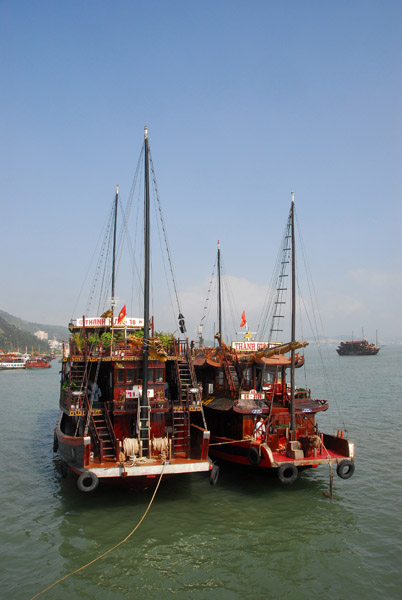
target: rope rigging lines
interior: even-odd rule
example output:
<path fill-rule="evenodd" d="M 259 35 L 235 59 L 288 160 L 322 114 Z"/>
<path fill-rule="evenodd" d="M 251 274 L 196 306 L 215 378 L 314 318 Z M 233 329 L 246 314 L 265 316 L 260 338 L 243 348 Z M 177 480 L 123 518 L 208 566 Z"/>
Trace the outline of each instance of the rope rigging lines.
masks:
<path fill-rule="evenodd" d="M 149 158 L 150 162 L 153 185 L 154 187 L 157 206 L 159 213 L 161 226 L 162 228 L 166 251 L 170 268 L 174 290 L 178 309 L 178 312 L 181 313 L 181 306 L 179 298 L 178 290 L 176 282 L 171 254 L 168 241 L 167 233 L 165 225 L 158 187 L 157 184 L 155 171 L 152 157 L 151 150 L 149 150 Z"/>
<path fill-rule="evenodd" d="M 131 284 L 131 305 L 138 305 L 138 310 L 142 313 L 143 291 L 143 267 L 138 267 L 143 264 L 144 247 L 142 234 L 144 230 L 139 226 L 143 207 L 142 190 L 139 184 L 143 174 L 145 145 L 143 143 L 138 160 L 135 173 L 126 205 L 119 205 L 116 219 L 120 222 L 116 245 L 115 276 L 116 280 L 123 264 L 123 249 L 127 241 L 128 259 L 131 264 L 131 276 L 124 280 L 123 285 Z M 111 302 L 110 293 L 112 282 L 112 248 L 115 213 L 114 209 L 115 201 L 114 195 L 111 208 L 101 232 L 93 255 L 98 256 L 92 280 L 88 276 L 94 261 L 93 257 L 86 274 L 79 296 L 80 297 L 85 287 L 89 290 L 87 299 L 85 315 L 95 310 L 100 314 L 110 307 Z M 175 313 L 173 295 L 176 301 L 178 313 L 182 312 L 172 258 L 156 177 L 152 156 L 149 151 L 150 170 L 154 201 L 156 228 L 158 234 L 163 266 L 170 303 L 173 314 Z M 79 301 L 79 297 L 73 311 L 74 317 Z M 135 220 L 131 232 L 129 222 Z M 159 298 L 153 292 L 151 300 Z M 133 203 L 137 209 L 133 215 Z M 127 294 L 127 290 L 123 289 L 122 293 Z M 169 266 L 166 265 L 166 254 Z M 173 282 L 173 293 L 170 286 Z M 173 316 L 176 323 L 177 315 Z"/>

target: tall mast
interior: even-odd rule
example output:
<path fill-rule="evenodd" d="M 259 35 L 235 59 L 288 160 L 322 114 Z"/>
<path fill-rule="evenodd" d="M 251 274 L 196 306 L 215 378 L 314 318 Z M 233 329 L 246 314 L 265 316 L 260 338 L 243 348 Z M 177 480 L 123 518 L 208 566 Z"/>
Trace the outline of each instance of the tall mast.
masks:
<path fill-rule="evenodd" d="M 144 149 L 145 171 L 144 196 L 144 254 L 145 258 L 144 267 L 144 325 L 143 348 L 143 363 L 142 386 L 142 391 L 140 403 L 140 435 L 144 443 L 148 438 L 148 420 L 149 420 L 147 391 L 148 385 L 148 369 L 149 347 L 149 292 L 150 284 L 149 280 L 150 262 L 150 210 L 149 187 L 149 152 L 148 131 L 145 125 L 144 132 Z M 148 454 L 148 448 L 143 448 L 145 454 Z"/>
<path fill-rule="evenodd" d="M 292 291 L 291 298 L 291 343 L 295 342 L 295 338 L 296 334 L 295 330 L 296 322 L 296 293 L 295 270 L 295 240 L 294 217 L 294 193 L 292 190 L 291 195 L 291 207 L 290 211 L 291 221 L 291 263 L 292 267 L 291 278 L 291 287 Z M 296 427 L 295 420 L 295 350 L 291 349 L 291 382 L 290 417 L 290 424 L 291 438 L 294 439 Z"/>
<path fill-rule="evenodd" d="M 221 293 L 221 276 L 220 253 L 220 241 L 218 240 L 217 262 L 218 268 L 218 320 L 219 342 L 219 346 L 222 346 L 222 316 Z"/>
<path fill-rule="evenodd" d="M 116 190 L 114 209 L 114 219 L 113 240 L 113 244 L 112 267 L 112 278 L 111 299 L 111 303 L 112 309 L 114 309 L 115 303 L 115 274 L 116 252 L 116 241 L 117 219 L 118 199 L 119 189 L 119 185 L 117 185 Z"/>

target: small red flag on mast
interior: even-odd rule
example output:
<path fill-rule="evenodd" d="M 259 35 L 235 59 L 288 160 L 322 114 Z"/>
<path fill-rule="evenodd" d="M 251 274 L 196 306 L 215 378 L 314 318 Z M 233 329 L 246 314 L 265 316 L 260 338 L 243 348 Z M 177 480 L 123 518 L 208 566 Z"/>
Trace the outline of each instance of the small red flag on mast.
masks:
<path fill-rule="evenodd" d="M 246 320 L 245 311 L 243 311 L 241 318 L 241 320 L 240 327 L 244 327 L 245 326 L 247 322 Z"/>
<path fill-rule="evenodd" d="M 119 324 L 125 320 L 126 314 L 126 305 L 124 305 L 120 312 L 118 316 L 118 324 Z"/>

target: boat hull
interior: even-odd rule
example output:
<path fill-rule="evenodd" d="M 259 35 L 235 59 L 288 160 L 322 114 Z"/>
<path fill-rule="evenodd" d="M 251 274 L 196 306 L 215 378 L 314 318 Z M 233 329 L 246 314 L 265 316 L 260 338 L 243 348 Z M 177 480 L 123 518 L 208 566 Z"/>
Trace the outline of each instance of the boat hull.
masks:
<path fill-rule="evenodd" d="M 210 455 L 216 459 L 254 469 L 260 469 L 276 471 L 284 464 L 293 464 L 299 471 L 325 464 L 339 464 L 345 460 L 354 461 L 354 445 L 345 438 L 324 434 L 321 449 L 313 451 L 305 456 L 294 458 L 286 453 L 285 448 L 281 451 L 274 451 L 265 443 L 250 441 L 231 441 L 227 438 L 221 437 L 212 437 L 210 447 Z"/>
<path fill-rule="evenodd" d="M 81 491 L 93 491 L 95 486 L 80 485 L 80 479 L 91 478 L 96 484 L 100 482 L 108 484 L 119 484 L 137 489 L 146 489 L 157 484 L 161 475 L 165 478 L 177 475 L 204 472 L 210 472 L 213 467 L 213 463 L 210 459 L 176 458 L 169 460 L 159 458 L 145 459 L 140 458 L 129 461 L 120 461 L 116 459 L 100 461 L 91 459 L 91 436 L 79 437 L 71 435 L 62 430 L 67 428 L 65 416 L 61 412 L 54 433 L 54 449 L 63 463 L 61 472 L 71 471 L 79 476 L 78 485 Z"/>

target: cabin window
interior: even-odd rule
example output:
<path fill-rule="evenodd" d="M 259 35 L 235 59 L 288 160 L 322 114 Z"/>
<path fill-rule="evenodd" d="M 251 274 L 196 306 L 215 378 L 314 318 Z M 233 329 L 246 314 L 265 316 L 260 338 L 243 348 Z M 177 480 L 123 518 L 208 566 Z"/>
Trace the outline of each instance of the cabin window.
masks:
<path fill-rule="evenodd" d="M 120 384 L 124 384 L 124 370 L 122 369 L 118 369 L 117 372 L 117 382 Z"/>
<path fill-rule="evenodd" d="M 263 375 L 263 380 L 265 384 L 270 384 L 273 382 L 274 376 L 273 378 L 273 373 L 265 371 Z"/>
<path fill-rule="evenodd" d="M 154 380 L 154 369 L 150 368 L 148 370 L 148 382 L 153 382 Z"/>
<path fill-rule="evenodd" d="M 218 384 L 221 386 L 223 386 L 224 382 L 224 374 L 222 370 L 220 370 L 218 374 Z"/>
<path fill-rule="evenodd" d="M 163 379 L 163 374 L 164 370 L 160 368 L 157 368 L 156 371 L 156 381 L 158 382 L 162 382 L 164 378 Z"/>
<path fill-rule="evenodd" d="M 251 367 L 247 367 L 244 371 L 244 374 L 243 374 L 246 384 L 250 386 L 252 382 L 252 371 Z"/>
<path fill-rule="evenodd" d="M 135 370 L 133 369 L 127 369 L 126 372 L 126 382 L 129 383 L 130 383 L 134 382 L 135 372 Z"/>

